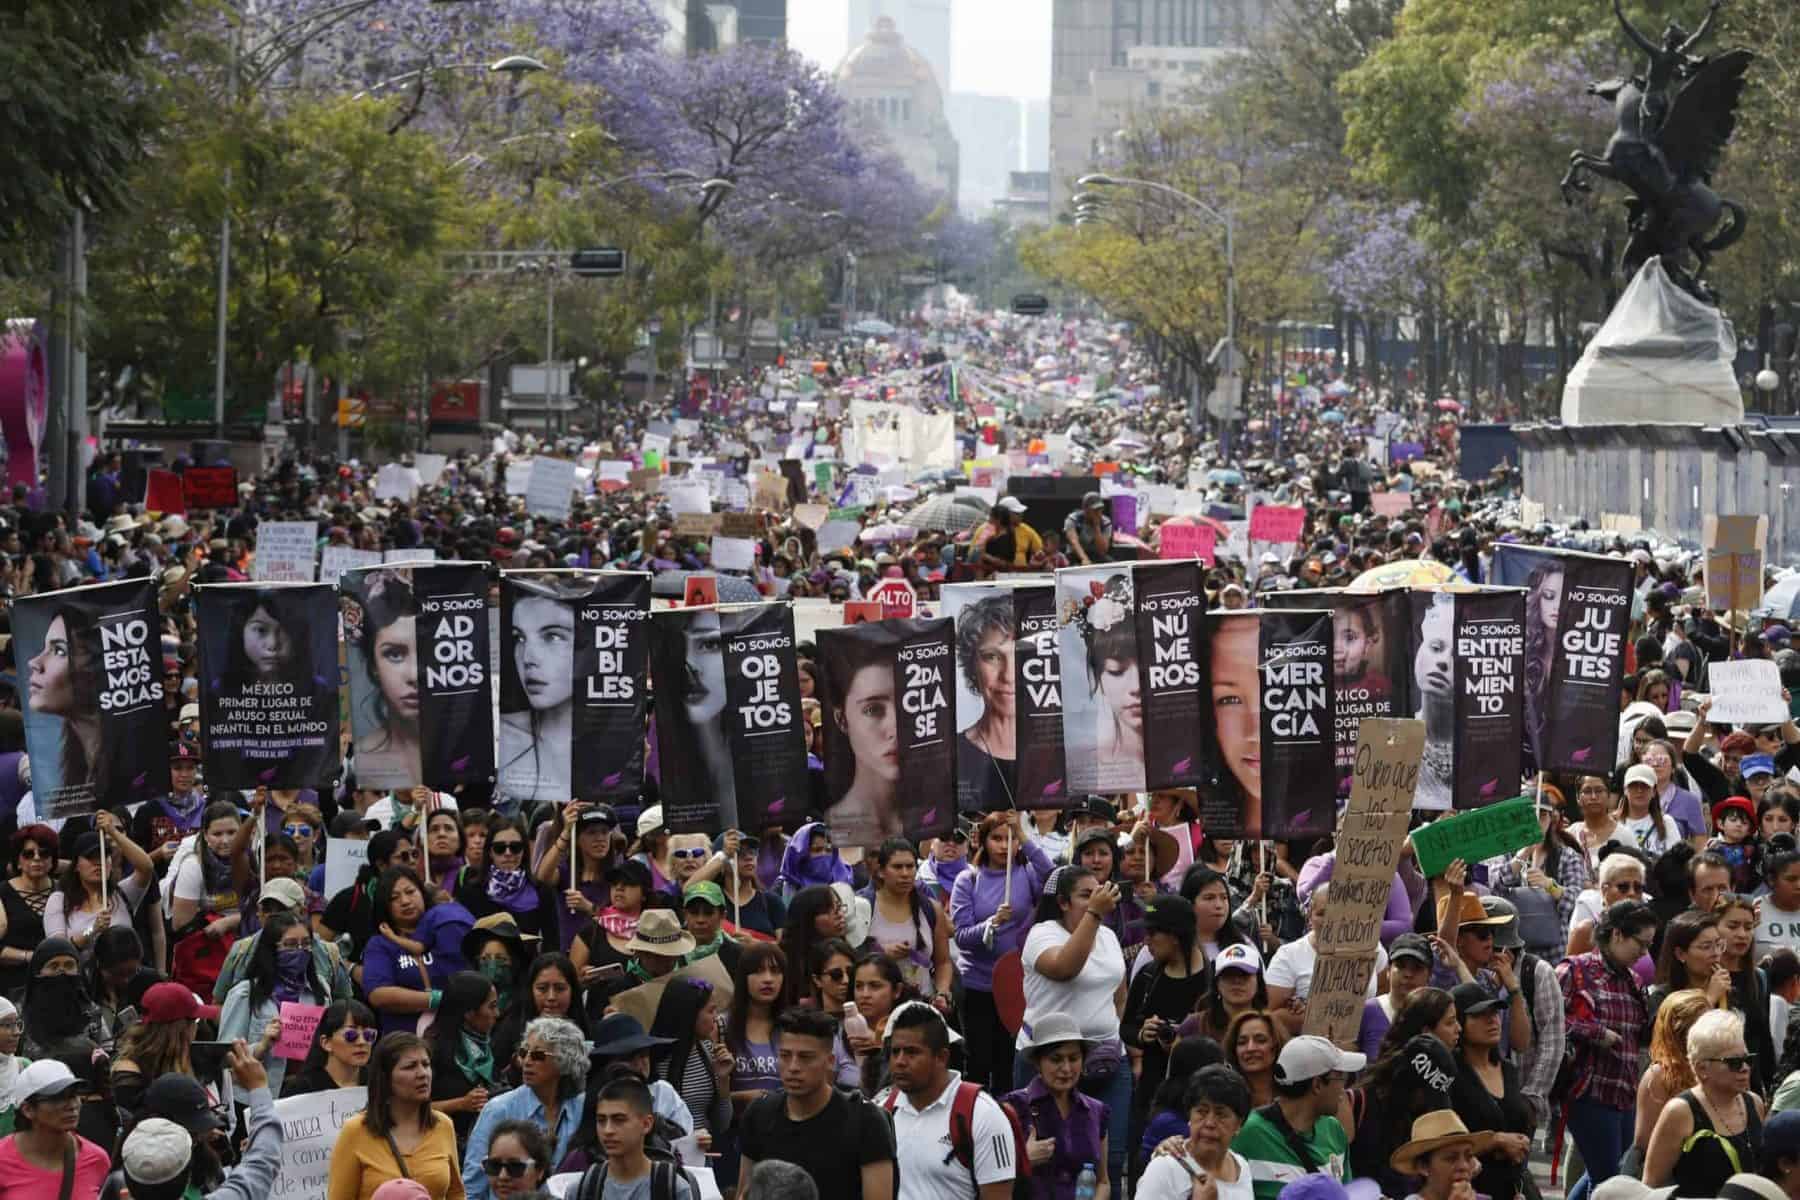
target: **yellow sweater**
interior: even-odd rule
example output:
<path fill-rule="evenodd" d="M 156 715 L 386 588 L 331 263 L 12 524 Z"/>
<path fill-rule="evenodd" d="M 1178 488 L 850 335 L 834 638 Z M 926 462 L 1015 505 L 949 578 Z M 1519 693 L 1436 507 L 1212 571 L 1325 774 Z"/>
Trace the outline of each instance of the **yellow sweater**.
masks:
<path fill-rule="evenodd" d="M 370 1200 L 376 1188 L 386 1181 L 401 1178 L 393 1151 L 385 1138 L 365 1128 L 363 1115 L 359 1114 L 346 1121 L 333 1148 L 330 1161 L 327 1200 Z M 424 1141 L 406 1159 L 406 1176 L 422 1184 L 435 1200 L 465 1200 L 453 1123 L 448 1117 L 434 1114 L 435 1123 Z"/>

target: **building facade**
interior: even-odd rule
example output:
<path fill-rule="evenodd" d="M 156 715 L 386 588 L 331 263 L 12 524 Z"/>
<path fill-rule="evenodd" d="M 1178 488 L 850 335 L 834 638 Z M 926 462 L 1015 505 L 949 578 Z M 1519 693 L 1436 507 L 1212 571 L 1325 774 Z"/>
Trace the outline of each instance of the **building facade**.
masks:
<path fill-rule="evenodd" d="M 835 83 L 844 98 L 854 125 L 867 140 L 883 142 L 895 151 L 919 183 L 954 207 L 959 199 L 960 150 L 948 120 L 943 92 L 931 64 L 905 41 L 891 17 L 882 16 L 860 44 L 854 46 L 834 73 Z"/>

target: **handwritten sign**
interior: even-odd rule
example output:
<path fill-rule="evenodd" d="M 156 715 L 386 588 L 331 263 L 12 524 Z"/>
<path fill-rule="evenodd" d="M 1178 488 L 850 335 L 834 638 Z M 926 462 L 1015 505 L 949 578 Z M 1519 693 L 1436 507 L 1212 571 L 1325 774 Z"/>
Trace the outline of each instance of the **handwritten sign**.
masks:
<path fill-rule="evenodd" d="M 234 467 L 226 466 L 188 467 L 182 476 L 182 488 L 187 510 L 234 507 L 238 503 L 237 488 L 237 473 Z"/>
<path fill-rule="evenodd" d="M 1305 524 L 1306 510 L 1299 506 L 1281 506 L 1259 505 L 1251 510 L 1249 536 L 1251 541 L 1281 544 L 1290 544 L 1299 542 Z"/>
<path fill-rule="evenodd" d="M 675 515 L 674 530 L 678 537 L 710 537 L 717 533 L 721 526 L 720 515 L 709 512 L 696 513 L 692 512 L 683 512 Z"/>
<path fill-rule="evenodd" d="M 1528 796 L 1520 796 L 1494 804 L 1440 819 L 1415 831 L 1412 836 L 1421 872 L 1428 877 L 1440 874 L 1457 858 L 1472 864 L 1500 855 L 1511 853 L 1540 841 L 1544 835 L 1537 823 L 1534 800 Z"/>
<path fill-rule="evenodd" d="M 1380 927 L 1408 826 L 1425 736 L 1422 720 L 1371 718 L 1361 720 L 1355 754 L 1351 793 L 1339 835 L 1333 874 L 1316 937 L 1319 957 L 1307 1002 L 1304 1033 L 1322 1035 L 1344 1046 L 1354 1046 L 1379 942 Z"/>
<path fill-rule="evenodd" d="M 778 472 L 760 471 L 756 476 L 753 494 L 753 503 L 754 507 L 771 511 L 781 511 L 787 507 L 788 489 L 788 480 Z"/>
<path fill-rule="evenodd" d="M 1768 524 L 1767 516 L 1707 516 L 1703 528 L 1703 543 L 1705 550 L 1705 581 L 1708 607 L 1720 612 L 1744 611 L 1760 604 L 1763 593 L 1763 560 Z"/>
<path fill-rule="evenodd" d="M 661 478 L 661 471 L 657 468 L 646 468 L 629 471 L 628 476 L 628 485 L 631 490 L 647 493 L 653 493 L 658 489 Z"/>
<path fill-rule="evenodd" d="M 381 551 L 363 550 L 347 546 L 327 545 L 320 552 L 319 581 L 338 585 L 342 571 L 372 565 L 379 565 L 384 561 Z"/>
<path fill-rule="evenodd" d="M 317 521 L 274 522 L 265 520 L 257 528 L 256 555 L 252 565 L 252 580 L 256 582 L 312 582 L 314 577 L 317 534 Z"/>
<path fill-rule="evenodd" d="M 1210 525 L 1176 524 L 1167 524 L 1161 527 L 1159 534 L 1159 557 L 1166 559 L 1184 560 L 1198 559 L 1210 566 L 1214 563 L 1216 532 Z"/>
<path fill-rule="evenodd" d="M 721 514 L 721 534 L 726 537 L 756 539 L 762 534 L 762 518 L 756 514 L 741 512 L 728 512 Z"/>
<path fill-rule="evenodd" d="M 729 537 L 714 538 L 711 548 L 711 563 L 718 571 L 749 571 L 754 569 L 756 544 L 753 540 Z"/>
<path fill-rule="evenodd" d="M 367 1107 L 366 1087 L 353 1087 L 292 1097 L 276 1101 L 273 1109 L 282 1129 L 281 1161 L 269 1194 L 272 1200 L 327 1200 L 331 1152 L 347 1120 Z"/>
<path fill-rule="evenodd" d="M 295 1061 L 304 1060 L 309 1054 L 324 1013 L 322 1006 L 292 1002 L 282 1002 L 279 1007 L 279 1017 L 282 1027 L 280 1036 L 274 1048 L 277 1055 Z"/>
<path fill-rule="evenodd" d="M 577 466 L 576 462 L 537 455 L 532 459 L 525 496 L 527 512 L 559 521 L 566 520 L 571 512 Z"/>
<path fill-rule="evenodd" d="M 328 841 L 327 848 L 325 882 L 325 896 L 332 897 L 353 884 L 362 866 L 367 862 L 368 844 L 366 840 L 355 840 L 350 838 L 334 837 Z"/>
<path fill-rule="evenodd" d="M 1712 723 L 1742 725 L 1781 724 L 1789 718 L 1788 704 L 1782 699 L 1779 668 L 1770 660 L 1747 659 L 1738 661 L 1724 661 L 1710 665 L 1708 678 L 1712 691 L 1710 712 L 1707 719 Z"/>
<path fill-rule="evenodd" d="M 799 524 L 816 531 L 825 523 L 829 516 L 829 509 L 826 505 L 810 503 L 796 506 L 794 510 L 794 518 Z"/>

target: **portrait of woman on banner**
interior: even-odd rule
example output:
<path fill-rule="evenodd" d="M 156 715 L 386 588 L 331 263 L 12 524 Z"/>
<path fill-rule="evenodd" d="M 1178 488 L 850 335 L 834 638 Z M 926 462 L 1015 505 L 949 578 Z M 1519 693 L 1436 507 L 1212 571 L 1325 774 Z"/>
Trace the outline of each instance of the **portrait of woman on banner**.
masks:
<path fill-rule="evenodd" d="M 209 612 L 215 602 L 225 608 L 228 620 L 212 627 L 201 624 L 202 653 L 213 707 L 223 701 L 264 696 L 278 699 L 281 709 L 297 722 L 331 722 L 333 733 L 316 735 L 317 747 L 287 748 L 259 759 L 209 743 L 208 772 L 216 786 L 255 787 L 259 767 L 278 765 L 283 779 L 291 785 L 321 782 L 335 776 L 336 745 L 335 630 L 314 621 L 308 608 L 326 594 L 309 587 L 248 589 L 236 588 L 206 589 L 201 602 Z M 231 721 L 232 710 L 214 708 L 214 719 Z M 278 739 L 287 744 L 295 735 L 283 732 Z"/>
<path fill-rule="evenodd" d="M 839 636 L 819 639 L 827 726 L 826 786 L 829 799 L 825 821 L 845 845 L 872 847 L 906 832 L 899 794 L 901 774 L 894 642 L 885 639 Z"/>
<path fill-rule="evenodd" d="M 344 635 L 351 652 L 352 710 L 356 776 L 361 787 L 385 789 L 411 787 L 423 783 L 417 619 L 419 611 L 410 568 L 383 568 L 345 574 L 346 583 L 358 585 L 344 594 Z"/>
<path fill-rule="evenodd" d="M 956 663 L 962 686 L 982 703 L 979 717 L 959 731 L 956 747 L 959 810 L 984 812 L 1013 807 L 1017 781 L 1014 600 L 1009 591 L 968 604 L 956 614 L 955 633 Z"/>
<path fill-rule="evenodd" d="M 1087 696 L 1086 707 L 1094 724 L 1092 735 L 1098 772 L 1097 791 L 1104 793 L 1143 789 L 1145 781 L 1144 715 L 1133 581 L 1130 572 L 1119 572 L 1101 580 L 1088 580 L 1087 595 L 1062 601 L 1066 624 L 1073 622 L 1081 639 Z M 1065 680 L 1064 703 L 1068 703 L 1069 682 Z"/>
<path fill-rule="evenodd" d="M 1375 705 L 1385 705 L 1393 687 L 1387 674 L 1388 650 L 1381 618 L 1383 605 L 1380 599 L 1358 597 L 1353 602 L 1337 605 L 1334 612 L 1333 673 L 1339 696 L 1352 692 L 1360 693 L 1360 702 Z"/>
<path fill-rule="evenodd" d="M 1262 745 L 1261 740 L 1262 715 L 1259 668 L 1261 619 L 1255 614 L 1214 617 L 1205 648 L 1210 695 L 1210 718 L 1218 773 L 1216 787 L 1238 813 L 1237 838 L 1254 840 L 1263 837 Z"/>
<path fill-rule="evenodd" d="M 30 749 L 38 752 L 45 736 L 58 748 L 55 756 L 33 753 L 35 794 L 48 798 L 48 804 L 40 803 L 39 812 L 57 812 L 64 802 L 96 797 L 106 799 L 114 752 L 104 735 L 100 712 L 100 695 L 104 684 L 98 630 L 84 606 L 61 603 L 52 608 L 35 653 L 27 616 L 38 616 L 38 608 L 14 607 L 13 630 L 26 661 L 28 734 L 34 724 L 41 733 L 29 739 Z"/>
<path fill-rule="evenodd" d="M 1455 657 L 1456 608 L 1454 596 L 1447 591 L 1413 595 L 1415 622 L 1413 684 L 1417 705 L 1414 717 L 1425 722 L 1425 742 L 1414 798 L 1414 808 L 1441 810 L 1453 808 L 1455 779 Z"/>
<path fill-rule="evenodd" d="M 581 576 L 507 574 L 505 580 L 508 601 L 501 668 L 499 751 L 501 793 L 520 801 L 553 800 L 559 803 L 571 798 L 576 602 L 592 593 L 592 581 Z"/>
<path fill-rule="evenodd" d="M 1563 562 L 1554 558 L 1546 558 L 1534 565 L 1526 579 L 1525 664 L 1524 708 L 1526 743 L 1535 761 L 1543 761 L 1543 738 L 1549 715 L 1549 686 L 1552 674 L 1565 573 Z"/>
<path fill-rule="evenodd" d="M 651 670 L 655 685 L 658 750 L 666 802 L 681 810 L 700 803 L 717 805 L 719 829 L 734 828 L 738 819 L 735 778 L 729 736 L 724 718 L 728 701 L 722 618 L 715 609 L 695 609 L 662 615 L 651 623 Z"/>

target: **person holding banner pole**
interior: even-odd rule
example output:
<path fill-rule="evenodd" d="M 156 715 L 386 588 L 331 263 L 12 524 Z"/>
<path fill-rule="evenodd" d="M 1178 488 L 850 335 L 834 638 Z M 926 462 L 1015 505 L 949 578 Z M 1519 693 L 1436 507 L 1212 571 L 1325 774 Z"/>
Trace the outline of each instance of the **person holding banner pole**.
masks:
<path fill-rule="evenodd" d="M 1030 928 L 1030 914 L 1023 907 L 1034 898 L 1055 866 L 1041 848 L 1024 837 L 1021 814 L 1015 811 L 991 812 L 979 822 L 971 838 L 970 867 L 958 875 L 952 887 L 949 909 L 957 967 L 964 986 L 964 1029 L 969 1049 L 968 1078 L 1000 1094 L 1012 1090 L 1013 1069 L 1012 1034 L 1001 1021 L 993 993 L 993 971 L 998 960 L 1021 946 Z M 1015 911 L 1013 896 L 1020 900 L 1019 911 Z"/>
<path fill-rule="evenodd" d="M 96 830 L 77 837 L 71 861 L 58 886 L 47 899 L 44 912 L 45 935 L 68 938 L 87 954 L 100 933 L 112 925 L 130 926 L 135 912 L 155 880 L 154 865 L 148 854 L 125 836 L 117 818 L 107 810 L 95 815 Z M 105 845 L 110 842 L 119 861 L 131 867 L 131 875 L 109 891 L 106 881 Z"/>

